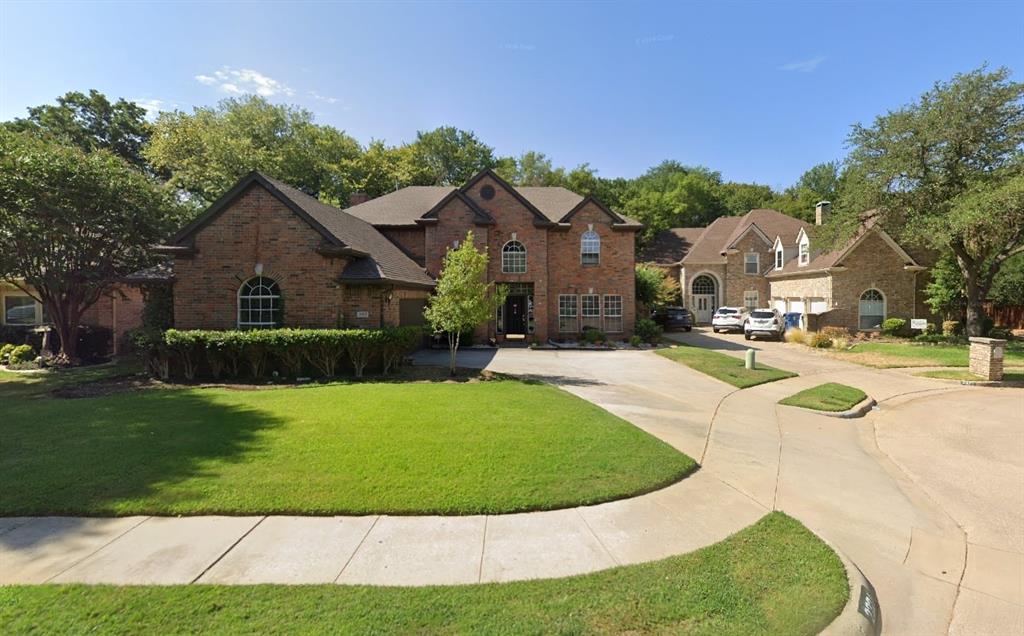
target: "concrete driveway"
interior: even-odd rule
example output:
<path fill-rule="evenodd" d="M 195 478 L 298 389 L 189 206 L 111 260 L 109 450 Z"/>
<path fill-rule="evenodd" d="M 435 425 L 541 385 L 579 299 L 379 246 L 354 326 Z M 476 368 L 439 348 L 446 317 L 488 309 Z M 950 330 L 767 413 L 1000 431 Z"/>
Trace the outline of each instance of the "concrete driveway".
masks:
<path fill-rule="evenodd" d="M 798 377 L 741 391 L 650 352 L 546 351 L 503 349 L 485 362 L 489 370 L 542 377 L 627 419 L 700 461 L 703 475 L 720 481 L 765 509 L 780 509 L 798 518 L 851 557 L 877 587 L 886 634 L 1024 634 L 1021 591 L 1024 574 L 1020 534 L 1024 525 L 1024 452 L 1024 391 L 967 387 L 914 377 L 903 371 L 871 369 L 777 342 L 745 342 L 741 336 L 697 331 L 672 337 L 740 357 L 749 345 L 758 350 L 759 361 L 802 374 Z M 880 402 L 879 408 L 861 420 L 842 420 L 776 404 L 779 399 L 829 380 L 860 387 Z"/>

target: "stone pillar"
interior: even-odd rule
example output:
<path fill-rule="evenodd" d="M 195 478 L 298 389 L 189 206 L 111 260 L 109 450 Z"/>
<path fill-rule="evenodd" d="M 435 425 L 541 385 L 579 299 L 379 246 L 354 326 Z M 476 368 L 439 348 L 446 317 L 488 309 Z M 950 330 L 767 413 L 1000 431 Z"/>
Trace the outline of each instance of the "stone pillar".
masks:
<path fill-rule="evenodd" d="M 970 348 L 969 371 L 973 374 L 980 376 L 986 380 L 993 381 L 1003 380 L 1003 373 L 1004 353 L 1006 340 L 980 337 L 970 337 Z"/>

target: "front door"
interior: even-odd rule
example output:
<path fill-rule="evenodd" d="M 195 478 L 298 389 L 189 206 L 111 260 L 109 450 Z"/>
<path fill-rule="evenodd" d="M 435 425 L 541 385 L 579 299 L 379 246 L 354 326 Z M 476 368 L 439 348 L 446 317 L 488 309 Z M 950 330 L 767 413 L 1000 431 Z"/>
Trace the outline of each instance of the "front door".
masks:
<path fill-rule="evenodd" d="M 527 297 L 523 295 L 509 295 L 505 301 L 504 314 L 505 333 L 508 335 L 526 335 L 526 309 Z"/>
<path fill-rule="evenodd" d="M 693 296 L 694 314 L 697 323 L 706 324 L 711 322 L 715 309 L 715 294 L 701 294 Z"/>

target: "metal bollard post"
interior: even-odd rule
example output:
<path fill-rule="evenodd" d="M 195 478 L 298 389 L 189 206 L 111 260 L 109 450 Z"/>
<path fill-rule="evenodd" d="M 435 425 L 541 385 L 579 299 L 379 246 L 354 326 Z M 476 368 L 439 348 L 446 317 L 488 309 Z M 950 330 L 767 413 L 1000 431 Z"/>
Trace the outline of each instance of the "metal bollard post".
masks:
<path fill-rule="evenodd" d="M 756 368 L 755 355 L 755 350 L 751 349 L 747 349 L 745 356 L 745 368 L 749 370 L 753 370 Z"/>

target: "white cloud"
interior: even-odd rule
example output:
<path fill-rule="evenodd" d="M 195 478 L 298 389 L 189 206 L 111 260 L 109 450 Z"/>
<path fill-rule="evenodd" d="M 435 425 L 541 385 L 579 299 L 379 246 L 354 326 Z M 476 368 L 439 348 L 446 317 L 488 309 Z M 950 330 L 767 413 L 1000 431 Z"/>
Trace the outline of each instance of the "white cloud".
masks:
<path fill-rule="evenodd" d="M 325 102 L 329 104 L 334 104 L 339 103 L 340 99 L 333 97 L 326 96 L 322 95 L 316 91 L 308 91 L 309 96 L 318 101 Z"/>
<path fill-rule="evenodd" d="M 826 56 L 821 56 L 810 59 L 801 61 L 790 62 L 779 67 L 779 70 L 791 72 L 800 72 L 807 73 L 814 72 L 822 62 L 826 60 Z"/>
<path fill-rule="evenodd" d="M 136 99 L 129 100 L 133 102 L 144 109 L 145 109 L 147 117 L 152 118 L 156 116 L 162 108 L 160 107 L 165 103 L 161 100 L 157 99 L 150 99 L 136 98 Z"/>
<path fill-rule="evenodd" d="M 238 95 L 251 93 L 265 97 L 271 97 L 279 95 L 290 96 L 295 95 L 295 90 L 281 82 L 252 69 L 235 69 L 231 67 L 225 66 L 209 75 L 204 74 L 196 75 L 195 78 L 199 83 L 210 86 L 216 85 L 219 89 L 230 94 Z"/>

